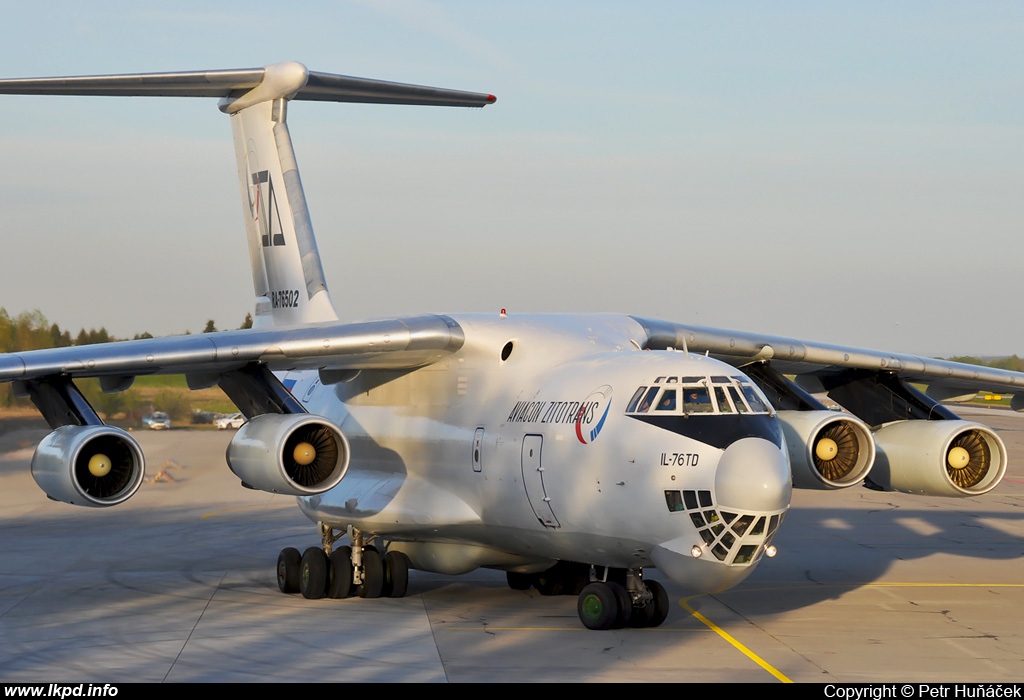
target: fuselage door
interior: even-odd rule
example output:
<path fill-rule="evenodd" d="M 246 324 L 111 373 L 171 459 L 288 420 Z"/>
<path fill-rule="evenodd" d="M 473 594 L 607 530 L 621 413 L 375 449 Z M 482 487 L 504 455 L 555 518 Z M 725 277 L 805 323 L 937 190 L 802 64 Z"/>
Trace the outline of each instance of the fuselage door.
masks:
<path fill-rule="evenodd" d="M 521 460 L 522 466 L 523 481 L 528 499 L 536 516 L 545 527 L 557 529 L 560 525 L 551 507 L 551 500 L 545 488 L 542 454 L 543 437 L 539 435 L 524 435 Z"/>
<path fill-rule="evenodd" d="M 482 449 L 484 434 L 484 428 L 481 427 L 476 428 L 473 442 L 472 467 L 474 472 L 482 472 Z"/>

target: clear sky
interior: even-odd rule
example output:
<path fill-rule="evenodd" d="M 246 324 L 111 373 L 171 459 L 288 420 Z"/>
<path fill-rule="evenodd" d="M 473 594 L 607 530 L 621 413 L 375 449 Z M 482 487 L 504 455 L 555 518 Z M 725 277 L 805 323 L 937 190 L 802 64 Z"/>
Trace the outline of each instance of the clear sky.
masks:
<path fill-rule="evenodd" d="M 499 102 L 482 110 L 294 103 L 289 122 L 331 292 L 344 319 L 439 311 L 611 311 L 921 354 L 1024 354 L 1019 282 L 1024 254 L 1024 9 L 1020 2 L 425 2 L 417 0 L 267 3 L 249 2 L 4 3 L 0 71 L 4 77 L 237 68 L 297 59 L 313 70 L 494 93 Z M 12 314 L 37 308 L 67 330 L 104 326 L 113 334 L 199 332 L 210 317 L 222 328 L 236 327 L 253 305 L 253 295 L 229 122 L 210 99 L 2 97 L 0 101 L 0 204 L 3 247 L 0 302 Z"/>

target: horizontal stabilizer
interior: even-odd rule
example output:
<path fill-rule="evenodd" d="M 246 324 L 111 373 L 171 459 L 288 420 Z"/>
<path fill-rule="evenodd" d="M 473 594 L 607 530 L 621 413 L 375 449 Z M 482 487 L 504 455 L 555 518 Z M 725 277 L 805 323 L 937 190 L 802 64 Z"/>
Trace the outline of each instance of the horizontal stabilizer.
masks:
<path fill-rule="evenodd" d="M 301 63 L 291 62 L 258 68 L 204 71 L 15 79 L 0 80 L 0 94 L 115 96 L 157 96 L 239 98 L 259 87 L 270 98 L 283 97 L 300 100 L 386 104 L 479 107 L 494 103 L 496 99 L 493 95 L 309 71 Z"/>

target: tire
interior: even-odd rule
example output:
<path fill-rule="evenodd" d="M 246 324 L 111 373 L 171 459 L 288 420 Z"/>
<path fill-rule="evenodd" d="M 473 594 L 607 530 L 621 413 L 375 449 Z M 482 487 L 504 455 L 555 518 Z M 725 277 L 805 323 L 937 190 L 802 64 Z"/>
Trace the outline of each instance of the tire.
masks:
<path fill-rule="evenodd" d="M 653 596 L 652 600 L 648 605 L 649 608 L 653 608 L 654 611 L 648 623 L 647 627 L 658 627 L 666 620 L 670 610 L 670 603 L 668 595 L 663 585 L 656 581 L 646 581 L 645 584 Z"/>
<path fill-rule="evenodd" d="M 410 561 L 404 553 L 396 551 L 390 551 L 385 554 L 383 565 L 384 581 L 382 589 L 382 597 L 401 598 L 405 596 L 408 588 Z"/>
<path fill-rule="evenodd" d="M 318 599 L 323 598 L 327 590 L 329 561 L 323 550 L 317 547 L 310 547 L 303 553 L 300 564 L 300 578 L 299 585 L 301 594 L 308 599 Z"/>
<path fill-rule="evenodd" d="M 529 590 L 533 584 L 535 575 L 519 573 L 508 571 L 506 575 L 508 586 L 512 589 L 522 591 Z"/>
<path fill-rule="evenodd" d="M 613 584 L 601 582 L 594 582 L 585 587 L 578 597 L 577 608 L 579 618 L 586 628 L 593 630 L 606 630 L 612 627 L 620 615 L 620 607 L 619 598 L 612 588 Z"/>
<path fill-rule="evenodd" d="M 623 585 L 613 582 L 609 582 L 606 584 L 610 587 L 617 598 L 619 607 L 617 617 L 612 627 L 617 629 L 629 626 L 632 616 L 632 600 L 627 590 Z"/>
<path fill-rule="evenodd" d="M 277 581 L 279 588 L 283 593 L 292 594 L 299 592 L 300 572 L 301 555 L 297 549 L 290 547 L 282 550 L 279 555 L 277 563 Z"/>
<path fill-rule="evenodd" d="M 357 589 L 358 596 L 362 598 L 379 598 L 382 592 L 384 579 L 383 563 L 379 553 L 374 549 L 364 549 L 362 556 L 363 580 Z"/>
<path fill-rule="evenodd" d="M 329 558 L 330 572 L 326 596 L 333 599 L 346 598 L 350 596 L 353 582 L 353 569 L 351 559 L 351 548 L 346 545 L 333 551 Z"/>
<path fill-rule="evenodd" d="M 582 591 L 590 582 L 590 566 L 585 564 L 574 562 L 568 562 L 564 580 L 564 595 L 579 595 Z"/>
<path fill-rule="evenodd" d="M 562 562 L 558 562 L 546 571 L 538 573 L 534 577 L 533 585 L 542 596 L 555 596 L 562 595 L 565 588 L 564 581 L 565 577 Z"/>
<path fill-rule="evenodd" d="M 632 607 L 631 616 L 629 626 L 633 628 L 642 628 L 651 627 L 656 611 L 655 604 L 653 600 L 642 607 Z"/>

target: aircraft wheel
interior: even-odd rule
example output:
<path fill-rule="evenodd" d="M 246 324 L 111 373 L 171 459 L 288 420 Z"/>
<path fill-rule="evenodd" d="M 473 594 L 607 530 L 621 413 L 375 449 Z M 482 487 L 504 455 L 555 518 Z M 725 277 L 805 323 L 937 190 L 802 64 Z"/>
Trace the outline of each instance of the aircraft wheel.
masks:
<path fill-rule="evenodd" d="M 279 588 L 283 593 L 292 594 L 299 592 L 301 554 L 294 548 L 290 547 L 282 550 L 279 555 L 277 563 L 277 581 Z"/>
<path fill-rule="evenodd" d="M 643 628 L 650 627 L 656 611 L 654 602 L 653 600 L 647 604 L 641 607 L 632 607 L 629 626 L 633 628 Z"/>
<path fill-rule="evenodd" d="M 668 595 L 663 585 L 656 581 L 646 581 L 645 584 L 653 597 L 651 601 L 646 607 L 654 610 L 647 624 L 648 627 L 658 627 L 666 620 L 670 610 L 670 604 Z"/>
<path fill-rule="evenodd" d="M 507 571 L 506 575 L 508 586 L 512 589 L 522 591 L 529 590 L 533 584 L 534 578 L 533 574 L 526 574 L 509 571 Z"/>
<path fill-rule="evenodd" d="M 612 627 L 620 615 L 620 609 L 619 597 L 611 586 L 618 585 L 601 582 L 594 582 L 585 587 L 578 597 L 577 608 L 579 618 L 586 628 L 594 630 L 606 630 Z"/>
<path fill-rule="evenodd" d="M 356 590 L 360 598 L 380 598 L 383 587 L 384 579 L 383 563 L 379 553 L 374 549 L 364 549 L 362 554 L 363 580 Z"/>
<path fill-rule="evenodd" d="M 564 578 L 564 594 L 569 595 L 579 595 L 582 591 L 590 582 L 589 572 L 590 566 L 584 564 L 573 562 L 567 565 Z"/>
<path fill-rule="evenodd" d="M 382 592 L 382 597 L 401 598 L 405 596 L 408 588 L 408 580 L 410 563 L 408 558 L 404 553 L 396 551 L 390 551 L 385 554 L 383 565 L 384 581 Z"/>
<path fill-rule="evenodd" d="M 629 626 L 632 616 L 632 600 L 625 586 L 614 582 L 608 582 L 607 584 L 612 590 L 617 598 L 619 606 L 617 619 L 612 626 L 616 629 Z"/>
<path fill-rule="evenodd" d="M 333 551 L 329 558 L 330 573 L 326 596 L 335 599 L 348 597 L 351 593 L 353 578 L 353 568 L 351 560 L 351 547 L 343 546 Z"/>
<path fill-rule="evenodd" d="M 564 582 L 565 577 L 560 562 L 545 571 L 535 575 L 533 583 L 534 586 L 542 596 L 553 596 L 562 595 L 565 587 Z"/>
<path fill-rule="evenodd" d="M 323 550 L 317 547 L 310 547 L 303 553 L 300 564 L 300 575 L 299 586 L 301 594 L 308 599 L 319 599 L 325 596 L 327 588 L 329 563 L 326 555 Z"/>

